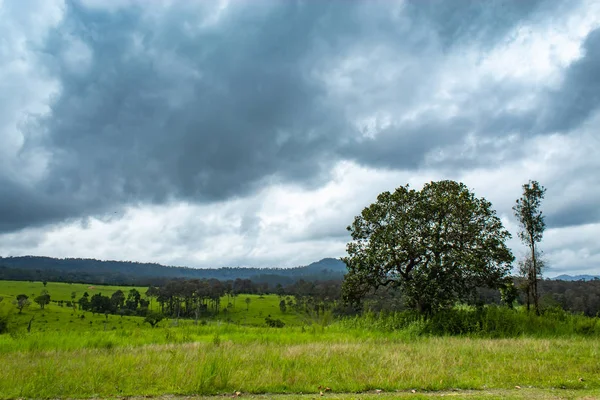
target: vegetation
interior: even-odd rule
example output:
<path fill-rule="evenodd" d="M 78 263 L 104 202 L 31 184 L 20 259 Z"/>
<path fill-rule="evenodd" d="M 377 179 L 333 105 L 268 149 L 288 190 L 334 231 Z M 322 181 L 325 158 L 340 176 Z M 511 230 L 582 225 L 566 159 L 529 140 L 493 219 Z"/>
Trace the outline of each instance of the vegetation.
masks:
<path fill-rule="evenodd" d="M 289 285 L 302 279 L 306 281 L 342 279 L 347 269 L 343 263 L 336 259 L 327 258 L 303 267 L 289 268 L 272 268 L 268 270 L 257 268 L 227 268 L 199 269 L 180 267 L 170 267 L 152 263 L 141 263 L 125 261 L 105 261 L 92 259 L 70 258 L 61 259 L 48 257 L 25 256 L 21 257 L 0 257 L 0 280 L 35 281 L 61 282 L 72 283 L 90 283 L 106 285 L 161 286 L 174 279 L 217 279 L 221 281 L 240 279 L 250 279 L 256 284 L 267 284 L 273 287 L 277 285 Z"/>
<path fill-rule="evenodd" d="M 422 313 L 431 314 L 441 309 L 450 307 L 459 300 L 465 300 L 474 294 L 478 286 L 498 287 L 509 270 L 514 257 L 504 243 L 510 237 L 488 201 L 475 197 L 463 184 L 452 181 L 442 181 L 426 184 L 421 191 L 400 187 L 393 193 L 385 192 L 378 195 L 377 202 L 364 209 L 349 228 L 353 241 L 347 245 L 348 257 L 344 258 L 349 271 L 344 280 L 344 294 L 346 299 L 357 301 L 363 298 L 369 290 L 389 285 L 398 288 L 403 294 L 407 304 Z"/>
<path fill-rule="evenodd" d="M 544 197 L 546 189 L 536 181 L 530 181 L 523 186 L 523 196 L 517 200 L 513 209 L 520 224 L 519 238 L 529 247 L 530 251 L 529 255 L 520 263 L 520 273 L 527 278 L 525 288 L 527 296 L 527 307 L 530 308 L 531 299 L 533 299 L 534 306 L 536 313 L 539 313 L 539 303 L 538 282 L 543 267 L 543 263 L 539 256 L 541 253 L 535 244 L 541 241 L 545 227 L 544 217 L 540 209 L 541 205 L 541 201 Z"/>
<path fill-rule="evenodd" d="M 349 226 L 352 237 L 345 260 L 349 271 L 343 283 L 340 279 L 312 281 L 297 278 L 284 284 L 276 279 L 157 279 L 149 277 L 149 286 L 112 286 L 51 282 L 41 272 L 35 282 L 0 281 L 0 398 L 112 397 L 174 395 L 200 395 L 264 393 L 307 393 L 347 398 L 358 391 L 363 396 L 431 395 L 432 390 L 441 396 L 459 390 L 485 390 L 486 398 L 550 398 L 560 390 L 569 397 L 600 395 L 599 343 L 600 335 L 600 281 L 568 282 L 539 280 L 543 264 L 536 244 L 540 242 L 545 225 L 539 207 L 545 191 L 537 182 L 529 182 L 514 209 L 521 220 L 520 238 L 530 246 L 531 254 L 522 263 L 523 278 L 506 276 L 513 258 L 504 243 L 509 236 L 487 200 L 476 198 L 464 185 L 449 180 L 425 185 L 420 192 L 402 186 L 393 193 L 385 192 Z M 40 307 L 29 307 L 31 298 Z M 474 392 L 458 392 L 469 398 Z M 529 311 L 532 299 L 536 313 Z"/>
<path fill-rule="evenodd" d="M 31 334 L 23 337 L 0 336 L 0 356 L 4 364 L 0 374 L 0 398 L 110 397 L 178 394 L 261 393 L 319 393 L 319 386 L 338 393 L 367 391 L 378 389 L 386 392 L 415 390 L 420 391 L 466 389 L 533 387 L 545 389 L 558 388 L 600 390 L 597 359 L 599 355 L 597 338 L 574 337 L 547 339 L 524 338 L 499 340 L 467 337 L 444 338 L 428 336 L 414 337 L 404 330 L 389 332 L 372 328 L 354 328 L 338 323 L 320 329 L 248 327 L 210 323 L 206 325 L 167 326 L 154 328 L 140 328 L 122 333 L 95 331 L 85 335 L 68 333 Z"/>
<path fill-rule="evenodd" d="M 333 286 L 311 283 L 296 284 L 297 298 L 279 290 L 279 294 L 243 295 L 252 299 L 248 311 L 244 300 L 229 308 L 227 294 L 220 300 L 221 314 L 203 317 L 197 325 L 195 319 L 159 318 L 160 304 L 154 296 L 153 308 L 146 316 L 110 315 L 68 307 L 65 302 L 88 291 L 91 299 L 100 293 L 126 307 L 132 289 L 125 287 L 104 287 L 48 282 L 46 287 L 53 300 L 43 309 L 34 306 L 19 313 L 9 300 L 18 292 L 35 293 L 44 288 L 41 282 L 0 282 L 0 292 L 5 299 L 0 305 L 12 310 L 9 334 L 0 335 L 0 398 L 27 397 L 114 397 L 171 394 L 268 393 L 318 393 L 328 386 L 335 393 L 373 391 L 377 389 L 383 392 L 470 389 L 506 389 L 532 386 L 539 390 L 564 387 L 580 393 L 598 393 L 600 386 L 597 364 L 600 323 L 598 319 L 575 315 L 556 309 L 548 309 L 538 316 L 519 306 L 513 310 L 499 306 L 452 308 L 427 319 L 413 311 L 372 313 L 348 317 L 331 318 L 336 302 L 324 302 Z M 291 304 L 283 313 L 280 306 L 282 300 Z M 148 290 L 135 288 L 143 299 Z M 29 332 L 25 329 L 35 316 Z"/>

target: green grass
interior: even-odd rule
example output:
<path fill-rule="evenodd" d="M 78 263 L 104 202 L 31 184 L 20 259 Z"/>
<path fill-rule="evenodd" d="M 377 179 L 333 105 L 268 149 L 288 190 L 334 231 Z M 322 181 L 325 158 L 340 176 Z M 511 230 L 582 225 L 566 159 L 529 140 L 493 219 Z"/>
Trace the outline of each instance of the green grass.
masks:
<path fill-rule="evenodd" d="M 6 297 L 0 308 L 13 309 L 11 333 L 0 335 L 0 398 L 85 398 L 178 395 L 215 395 L 242 391 L 244 396 L 275 393 L 283 400 L 321 397 L 319 386 L 332 388 L 323 397 L 346 399 L 407 397 L 424 398 L 447 396 L 455 398 L 598 398 L 600 394 L 600 338 L 596 330 L 596 320 L 556 313 L 545 319 L 494 308 L 482 318 L 488 332 L 499 330 L 511 338 L 495 338 L 468 331 L 475 325 L 470 314 L 452 313 L 429 326 L 422 321 L 407 322 L 405 314 L 373 315 L 326 324 L 327 320 L 307 319 L 292 312 L 280 313 L 278 296 L 238 296 L 235 308 L 223 318 L 195 325 L 191 320 L 165 320 L 153 329 L 139 317 L 103 316 L 51 304 L 43 311 L 34 303 L 20 315 L 15 313 L 10 297 L 20 293 L 39 293 L 43 287 L 39 282 L 0 282 L 0 296 Z M 46 288 L 54 299 L 68 300 L 72 291 L 89 291 L 89 285 L 48 284 Z M 467 336 L 441 337 L 430 334 L 441 325 L 446 329 L 467 330 Z M 284 320 L 287 326 L 279 329 L 266 327 L 263 320 L 267 315 Z M 108 295 L 120 287 L 101 287 L 102 293 Z M 514 326 L 525 326 L 532 331 L 514 331 Z M 246 297 L 252 298 L 248 310 L 244 301 Z M 25 330 L 33 316 L 31 332 Z M 577 334 L 581 326 L 590 328 Z"/>
<path fill-rule="evenodd" d="M 360 392 L 378 389 L 388 392 L 413 390 L 428 391 L 459 389 L 510 389 L 516 386 L 546 389 L 556 388 L 596 390 L 600 388 L 599 342 L 595 339 L 511 339 L 425 338 L 409 341 L 393 338 L 356 339 L 342 333 L 295 333 L 297 344 L 286 343 L 290 334 L 263 328 L 244 328 L 253 330 L 251 335 L 245 337 L 235 326 L 215 333 L 215 328 L 197 327 L 189 343 L 115 347 L 108 338 L 103 347 L 68 350 L 52 350 L 34 349 L 4 352 L 0 357 L 0 397 L 10 398 L 19 397 L 103 397 L 174 394 L 181 395 L 230 393 L 237 390 L 247 393 L 317 393 L 320 385 L 338 393 Z"/>
<path fill-rule="evenodd" d="M 90 326 L 104 328 L 104 316 L 94 316 L 89 312 L 85 312 L 64 306 L 57 305 L 54 301 L 71 301 L 71 292 L 76 292 L 76 299 L 81 298 L 86 291 L 91 296 L 97 293 L 110 297 L 116 290 L 121 290 L 126 293 L 134 287 L 60 283 L 50 282 L 44 287 L 42 282 L 12 281 L 0 281 L 0 296 L 5 297 L 1 305 L 10 304 L 18 294 L 27 294 L 32 304 L 24 310 L 22 315 L 18 315 L 16 322 L 21 327 L 26 326 L 31 317 L 35 316 L 34 323 L 35 329 L 52 330 L 62 330 L 66 325 L 70 329 L 87 330 Z M 221 321 L 245 325 L 264 326 L 266 316 L 282 320 L 286 325 L 299 326 L 305 324 L 305 320 L 292 310 L 283 313 L 279 308 L 280 297 L 273 295 L 238 295 L 235 299 L 225 296 L 221 300 L 221 311 L 218 316 L 204 319 L 206 320 Z M 108 329 L 132 328 L 132 324 L 136 325 L 142 323 L 143 319 L 132 317 L 109 316 Z M 32 301 L 45 289 L 50 294 L 52 302 L 42 310 Z M 154 298 L 149 305 L 151 309 L 158 310 L 159 306 Z M 135 287 L 145 298 L 146 287 Z M 248 306 L 245 302 L 246 298 L 252 299 Z M 228 307 L 228 302 L 232 303 L 233 307 Z M 79 318 L 84 314 L 84 320 Z"/>
<path fill-rule="evenodd" d="M 270 316 L 274 318 L 282 320 L 287 325 L 292 325 L 297 326 L 303 324 L 303 320 L 292 310 L 288 310 L 284 314 L 279 307 L 280 298 L 275 295 L 263 295 L 265 296 L 241 294 L 235 297 L 235 302 L 229 297 L 229 301 L 236 306 L 228 310 L 227 315 L 222 313 L 215 319 L 224 320 L 229 320 L 234 323 L 238 323 L 246 325 L 265 326 L 265 317 Z M 228 299 L 226 295 L 221 301 L 221 309 L 226 308 Z M 245 298 L 250 298 L 250 305 L 245 303 Z"/>
<path fill-rule="evenodd" d="M 71 301 L 71 292 L 76 292 L 76 301 L 86 292 L 91 296 L 97 293 L 101 293 L 106 296 L 111 296 L 116 290 L 122 290 L 126 293 L 134 287 L 130 286 L 111 286 L 86 284 L 50 282 L 44 287 L 43 283 L 38 281 L 31 282 L 27 281 L 4 281 L 0 280 L 0 296 L 8 297 L 10 299 L 14 298 L 19 294 L 26 294 L 31 300 L 40 294 L 44 288 L 50 293 L 52 300 L 56 300 Z M 147 289 L 146 287 L 135 287 L 143 295 Z"/>

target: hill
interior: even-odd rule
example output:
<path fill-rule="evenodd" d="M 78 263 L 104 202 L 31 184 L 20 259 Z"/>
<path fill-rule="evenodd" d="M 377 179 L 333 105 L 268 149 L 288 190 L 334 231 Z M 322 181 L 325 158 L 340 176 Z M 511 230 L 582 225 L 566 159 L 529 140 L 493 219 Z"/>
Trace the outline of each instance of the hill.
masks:
<path fill-rule="evenodd" d="M 21 280 L 44 280 L 62 282 L 82 282 L 112 284 L 155 284 L 165 280 L 178 278 L 193 279 L 213 279 L 224 280 L 249 279 L 255 282 L 262 282 L 274 285 L 279 284 L 286 285 L 291 284 L 301 279 L 313 281 L 318 280 L 340 280 L 346 272 L 346 265 L 338 259 L 326 258 L 305 266 L 290 268 L 254 268 L 232 267 L 209 269 L 202 269 L 167 266 L 155 263 L 142 263 L 126 261 L 120 261 L 73 258 L 57 258 L 34 256 L 24 256 L 22 257 L 0 257 L 0 279 Z"/>
<path fill-rule="evenodd" d="M 600 275 L 576 275 L 574 276 L 563 274 L 550 279 L 554 280 L 573 281 L 590 281 L 596 279 L 600 279 Z"/>

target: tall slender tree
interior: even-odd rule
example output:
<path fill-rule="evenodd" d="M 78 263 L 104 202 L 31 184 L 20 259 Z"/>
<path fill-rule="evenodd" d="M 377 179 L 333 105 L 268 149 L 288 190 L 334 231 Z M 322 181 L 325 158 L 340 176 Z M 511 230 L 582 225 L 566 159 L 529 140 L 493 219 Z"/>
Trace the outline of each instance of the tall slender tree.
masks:
<path fill-rule="evenodd" d="M 526 276 L 527 284 L 528 301 L 527 306 L 529 311 L 530 305 L 529 296 L 531 295 L 536 313 L 539 314 L 539 306 L 538 281 L 541 276 L 541 268 L 543 264 L 538 260 L 541 253 L 538 248 L 537 243 L 541 242 L 545 228 L 545 224 L 544 217 L 541 210 L 541 203 L 545 195 L 546 189 L 536 181 L 531 181 L 523 185 L 523 194 L 516 202 L 513 208 L 515 215 L 519 221 L 520 226 L 520 230 L 518 235 L 522 242 L 529 248 L 530 252 L 523 264 L 522 271 Z"/>

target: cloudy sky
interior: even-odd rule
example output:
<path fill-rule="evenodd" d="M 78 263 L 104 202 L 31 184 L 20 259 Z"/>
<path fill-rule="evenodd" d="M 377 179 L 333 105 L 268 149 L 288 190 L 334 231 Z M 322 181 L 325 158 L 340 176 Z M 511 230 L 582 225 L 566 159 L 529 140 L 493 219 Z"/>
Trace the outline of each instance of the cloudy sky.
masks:
<path fill-rule="evenodd" d="M 84 0 L 0 0 L 0 256 L 33 255 L 147 261 L 198 267 L 243 266 L 299 266 L 322 258 L 343 256 L 349 236 L 344 227 L 381 192 L 409 183 L 417 188 L 429 180 L 458 179 L 492 203 L 516 239 L 517 227 L 511 208 L 524 183 L 533 178 L 548 188 L 543 206 L 548 225 L 542 246 L 550 266 L 547 275 L 600 272 L 600 1 L 508 0 L 475 1 L 461 0 L 298 1 Z M 509 243 L 518 257 L 525 251 L 515 238 Z"/>

